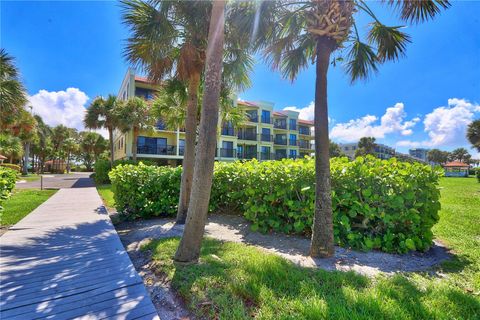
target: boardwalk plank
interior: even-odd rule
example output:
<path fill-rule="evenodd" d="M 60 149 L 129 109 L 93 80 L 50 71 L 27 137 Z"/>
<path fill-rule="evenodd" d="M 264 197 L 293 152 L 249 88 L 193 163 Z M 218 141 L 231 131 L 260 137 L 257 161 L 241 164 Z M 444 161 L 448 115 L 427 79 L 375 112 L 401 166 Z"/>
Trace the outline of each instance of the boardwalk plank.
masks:
<path fill-rule="evenodd" d="M 153 305 L 140 277 L 135 270 L 119 239 L 109 218 L 102 206 L 101 200 L 95 188 L 80 188 L 76 189 L 62 189 L 13 227 L 0 238 L 1 249 L 0 256 L 0 289 L 2 293 L 0 300 L 0 319 L 35 319 L 39 318 L 58 319 L 76 318 L 97 319 L 105 318 L 114 319 L 133 319 L 137 318 L 158 319 Z"/>

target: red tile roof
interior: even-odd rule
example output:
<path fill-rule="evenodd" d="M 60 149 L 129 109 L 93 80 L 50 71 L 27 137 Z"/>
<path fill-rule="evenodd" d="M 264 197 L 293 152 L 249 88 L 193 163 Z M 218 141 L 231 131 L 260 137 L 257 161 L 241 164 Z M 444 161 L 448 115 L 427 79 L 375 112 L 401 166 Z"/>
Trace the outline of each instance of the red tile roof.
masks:
<path fill-rule="evenodd" d="M 442 166 L 447 167 L 469 167 L 469 165 L 459 161 L 451 161 L 453 162 L 449 162 Z"/>
<path fill-rule="evenodd" d="M 302 124 L 314 125 L 314 122 L 311 120 L 298 119 L 298 122 Z"/>
<path fill-rule="evenodd" d="M 143 82 L 144 83 L 153 84 L 153 82 L 148 79 L 148 78 L 140 76 L 135 75 L 135 81 Z"/>
<path fill-rule="evenodd" d="M 284 113 L 279 111 L 274 111 L 273 114 L 275 116 L 287 117 L 288 116 Z"/>
<path fill-rule="evenodd" d="M 237 100 L 237 103 L 242 105 L 250 107 L 254 107 L 258 108 L 258 104 L 257 106 L 254 102 L 252 102 L 241 100 Z"/>

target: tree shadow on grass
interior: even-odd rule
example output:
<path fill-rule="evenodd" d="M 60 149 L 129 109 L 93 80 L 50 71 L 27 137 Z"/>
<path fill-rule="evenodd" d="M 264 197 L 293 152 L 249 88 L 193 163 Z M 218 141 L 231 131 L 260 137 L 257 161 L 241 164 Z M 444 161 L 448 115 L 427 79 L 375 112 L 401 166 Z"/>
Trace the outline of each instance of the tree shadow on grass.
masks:
<path fill-rule="evenodd" d="M 371 279 L 353 272 L 326 271 L 300 267 L 277 256 L 265 253 L 252 247 L 206 239 L 202 248 L 201 261 L 198 265 L 176 266 L 173 274 L 172 285 L 186 300 L 192 310 L 202 316 L 224 318 L 249 318 L 259 313 L 265 318 L 312 319 L 326 318 L 337 319 L 419 319 L 450 318 L 477 319 L 480 314 L 480 302 L 472 296 L 445 285 L 438 289 L 431 284 L 425 288 L 421 288 L 411 280 L 401 275 Z"/>

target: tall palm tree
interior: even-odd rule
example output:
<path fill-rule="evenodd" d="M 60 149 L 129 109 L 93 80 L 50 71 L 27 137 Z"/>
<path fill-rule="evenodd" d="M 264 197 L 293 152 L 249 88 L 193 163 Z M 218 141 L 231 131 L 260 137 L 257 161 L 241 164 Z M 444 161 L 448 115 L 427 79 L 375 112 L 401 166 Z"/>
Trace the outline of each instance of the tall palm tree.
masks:
<path fill-rule="evenodd" d="M 38 115 L 34 115 L 36 122 L 36 129 L 38 138 L 35 142 L 32 147 L 32 151 L 37 155 L 37 170 L 43 174 L 45 160 L 50 151 L 51 147 L 50 138 L 52 131 L 50 127 L 44 123 L 43 119 Z"/>
<path fill-rule="evenodd" d="M 314 120 L 315 136 L 316 196 L 315 209 L 310 252 L 311 256 L 327 257 L 333 255 L 334 251 L 333 222 L 331 200 L 328 124 L 327 73 L 333 54 L 347 52 L 344 58 L 346 70 L 352 81 L 366 78 L 378 70 L 378 65 L 390 60 L 396 60 L 405 54 L 406 46 L 411 38 L 397 26 L 386 26 L 378 19 L 365 1 L 361 0 L 344 1 L 332 0 L 312 1 L 278 1 L 273 8 L 275 12 L 273 21 L 266 23 L 266 30 L 262 30 L 256 42 L 258 47 L 264 46 L 264 56 L 274 69 L 280 70 L 283 76 L 293 81 L 301 70 L 307 67 L 310 62 L 316 63 L 315 104 L 315 116 Z M 447 0 L 399 1 L 390 0 L 385 2 L 399 12 L 401 20 L 416 23 L 430 19 L 449 6 Z M 362 40 L 355 22 L 355 14 L 359 10 L 369 16 L 373 22 L 368 25 L 368 43 Z"/>
<path fill-rule="evenodd" d="M 145 129 L 152 128 L 153 123 L 153 119 L 150 106 L 146 102 L 145 100 L 138 97 L 133 97 L 118 105 L 117 111 L 118 123 L 119 129 L 124 132 L 132 130 L 133 134 L 132 151 L 132 156 L 134 161 L 138 160 L 137 159 L 137 141 L 140 129 Z"/>
<path fill-rule="evenodd" d="M 60 161 L 62 158 L 63 152 L 63 148 L 65 141 L 69 138 L 70 132 L 69 128 L 63 125 L 58 125 L 52 129 L 51 141 L 52 143 L 52 170 L 55 171 L 60 172 L 61 165 Z M 56 166 L 55 164 L 56 161 Z"/>
<path fill-rule="evenodd" d="M 19 72 L 14 63 L 14 59 L 2 48 L 0 51 L 0 99 L 1 103 L 0 114 L 0 131 L 6 130 L 6 126 L 12 123 L 19 114 L 27 102 L 27 98 L 25 89 L 19 78 Z"/>
<path fill-rule="evenodd" d="M 476 149 L 479 153 L 480 151 L 480 119 L 474 121 L 468 125 L 467 132 L 467 138 L 472 145 L 472 147 Z"/>
<path fill-rule="evenodd" d="M 183 170 L 177 217 L 177 223 L 184 223 L 188 207 L 194 169 L 195 147 L 198 117 L 199 93 L 202 81 L 205 64 L 207 40 L 212 6 L 212 1 L 162 1 L 122 0 L 123 14 L 124 23 L 130 28 L 132 35 L 127 41 L 125 52 L 126 59 L 144 71 L 152 81 L 159 83 L 165 79 L 173 77 L 186 84 L 187 100 L 185 116 L 185 147 L 183 161 Z M 232 26 L 229 33 L 230 37 L 225 41 L 227 50 L 224 56 L 224 84 L 241 89 L 249 85 L 248 73 L 253 67 L 253 60 L 246 49 L 247 45 L 247 39 L 241 35 L 240 29 Z"/>
<path fill-rule="evenodd" d="M 124 22 L 130 29 L 132 36 L 128 39 L 125 54 L 127 60 L 144 70 L 150 79 L 159 83 L 166 77 L 173 75 L 187 84 L 188 100 L 186 111 L 185 128 L 185 148 L 183 160 L 183 169 L 177 217 L 177 223 L 184 223 L 188 206 L 194 169 L 195 147 L 197 120 L 198 91 L 205 62 L 206 48 L 206 42 L 208 31 L 208 14 L 211 9 L 211 3 L 207 1 L 155 1 L 125 0 L 121 2 L 124 10 L 123 17 Z"/>
<path fill-rule="evenodd" d="M 102 128 L 107 129 L 109 137 L 110 149 L 110 160 L 111 166 L 113 166 L 114 156 L 114 150 L 113 131 L 118 128 L 118 118 L 116 109 L 119 102 L 115 95 L 109 95 L 106 99 L 102 97 L 95 98 L 88 108 L 84 119 L 84 123 L 86 128 L 94 129 L 98 129 Z"/>
<path fill-rule="evenodd" d="M 195 166 L 192 191 L 189 204 L 186 223 L 183 235 L 176 253 L 174 259 L 179 262 L 184 263 L 190 263 L 198 261 L 207 215 L 212 183 L 216 143 L 216 139 L 222 78 L 222 61 L 224 38 L 224 21 L 225 1 L 214 1 L 211 13 L 205 74 L 205 89 L 202 106 L 198 150 L 195 162 Z"/>

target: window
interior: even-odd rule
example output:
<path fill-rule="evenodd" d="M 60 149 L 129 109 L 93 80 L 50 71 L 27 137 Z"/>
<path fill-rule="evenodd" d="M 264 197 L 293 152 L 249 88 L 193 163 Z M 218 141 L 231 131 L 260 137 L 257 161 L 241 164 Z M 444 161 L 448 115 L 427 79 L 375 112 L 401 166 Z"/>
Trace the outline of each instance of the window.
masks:
<path fill-rule="evenodd" d="M 297 130 L 296 123 L 296 119 L 289 119 L 289 129 L 292 130 Z"/>
<path fill-rule="evenodd" d="M 220 156 L 223 157 L 234 157 L 233 142 L 229 141 L 222 141 L 222 148 L 220 151 Z"/>
<path fill-rule="evenodd" d="M 137 140 L 137 151 L 138 153 L 149 154 L 166 154 L 168 153 L 167 140 L 166 138 L 156 138 L 139 136 Z"/>
<path fill-rule="evenodd" d="M 262 123 L 270 123 L 270 111 L 266 110 L 262 110 L 262 114 L 261 118 Z"/>
<path fill-rule="evenodd" d="M 184 155 L 185 147 L 185 141 L 184 139 L 180 139 L 179 142 L 179 155 Z"/>
<path fill-rule="evenodd" d="M 271 141 L 271 130 L 268 128 L 262 128 L 261 139 L 261 141 Z"/>
<path fill-rule="evenodd" d="M 247 118 L 248 118 L 250 122 L 258 122 L 258 114 L 256 110 L 247 110 L 246 112 Z"/>
<path fill-rule="evenodd" d="M 229 141 L 223 141 L 222 144 L 222 148 L 227 149 L 233 149 L 233 142 Z"/>
<path fill-rule="evenodd" d="M 290 150 L 289 153 L 289 157 L 293 159 L 297 158 L 297 150 Z"/>
<path fill-rule="evenodd" d="M 289 139 L 290 140 L 289 144 L 293 146 L 296 146 L 297 145 L 297 141 L 296 137 L 298 137 L 294 134 L 290 134 Z"/>
<path fill-rule="evenodd" d="M 270 147 L 262 146 L 261 149 L 261 155 L 260 159 L 263 160 L 269 160 L 270 158 L 271 153 L 270 151 Z"/>

